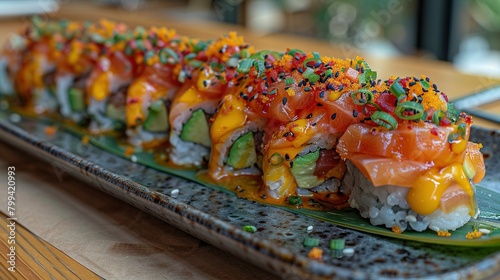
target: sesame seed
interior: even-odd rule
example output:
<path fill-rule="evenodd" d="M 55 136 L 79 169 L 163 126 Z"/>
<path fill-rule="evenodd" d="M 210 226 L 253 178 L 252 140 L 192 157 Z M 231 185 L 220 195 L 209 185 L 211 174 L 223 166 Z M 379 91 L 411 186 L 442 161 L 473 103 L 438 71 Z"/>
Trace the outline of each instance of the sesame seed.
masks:
<path fill-rule="evenodd" d="M 313 226 L 311 225 L 309 226 L 308 226 L 306 230 L 308 231 L 306 232 L 312 232 L 313 230 Z"/>
<path fill-rule="evenodd" d="M 321 91 L 319 95 L 320 98 L 324 98 L 325 92 L 323 91 Z"/>
<path fill-rule="evenodd" d="M 134 155 L 131 156 L 131 161 L 135 163 L 136 161 L 137 163 L 137 157 Z"/>
<path fill-rule="evenodd" d="M 311 87 L 306 87 L 305 86 L 304 91 L 307 92 L 311 91 Z"/>
<path fill-rule="evenodd" d="M 320 103 L 319 103 L 315 104 L 320 107 L 324 105 Z"/>
<path fill-rule="evenodd" d="M 487 235 L 487 234 L 491 233 L 491 230 L 485 228 L 481 228 L 480 230 L 479 228 L 479 232 L 480 232 Z"/>
<path fill-rule="evenodd" d="M 358 113 L 357 110 L 353 110 L 353 117 L 356 117 L 354 118 L 358 117 Z"/>
<path fill-rule="evenodd" d="M 283 97 L 282 102 L 283 105 L 286 105 L 287 101 L 287 98 L 285 97 Z"/>
<path fill-rule="evenodd" d="M 331 119 L 334 120 L 336 118 L 337 114 L 335 113 L 334 112 L 331 116 Z"/>
<path fill-rule="evenodd" d="M 171 191 L 171 195 L 173 198 L 177 198 L 180 192 L 180 190 L 178 189 L 174 189 Z"/>
<path fill-rule="evenodd" d="M 288 161 L 290 160 L 290 156 L 287 154 L 285 154 L 285 160 Z"/>
<path fill-rule="evenodd" d="M 305 118 L 309 119 L 312 118 L 312 113 L 311 113 Z"/>

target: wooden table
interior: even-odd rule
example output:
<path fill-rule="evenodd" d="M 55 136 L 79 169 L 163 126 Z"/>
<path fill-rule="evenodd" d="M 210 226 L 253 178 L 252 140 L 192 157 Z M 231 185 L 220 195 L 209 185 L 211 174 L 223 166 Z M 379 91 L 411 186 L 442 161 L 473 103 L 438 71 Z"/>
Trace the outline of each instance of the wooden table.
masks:
<path fill-rule="evenodd" d="M 25 242 L 22 255 L 24 276 L 31 279 L 52 275 L 78 279 L 86 279 L 103 277 L 109 279 L 137 278 L 200 279 L 268 279 L 274 277 L 259 268 L 239 260 L 234 257 L 188 235 L 157 219 L 70 177 L 62 178 L 46 164 L 36 160 L 0 141 L 0 190 L 6 190 L 6 171 L 8 166 L 15 166 L 17 170 L 16 177 L 18 188 L 16 195 L 18 210 L 19 233 Z M 77 20 L 95 20 L 102 18 L 126 22 L 131 25 L 164 26 L 175 28 L 179 34 L 205 39 L 214 38 L 233 30 L 245 36 L 246 40 L 258 49 L 284 50 L 288 47 L 300 48 L 305 51 L 318 51 L 323 55 L 342 57 L 356 55 L 350 51 L 323 41 L 282 34 L 260 35 L 238 27 L 215 23 L 184 21 L 168 16 L 164 8 L 146 9 L 132 13 L 121 10 L 72 3 L 63 5 L 62 9 L 55 17 Z M 497 79 L 467 75 L 459 72 L 449 63 L 427 60 L 413 57 L 379 58 L 365 56 L 371 67 L 378 71 L 379 78 L 394 75 L 428 75 L 452 99 L 500 83 Z M 14 32 L 24 23 L 21 19 L 0 20 L 0 42 L 4 41 L 10 32 Z M 1 267 L 5 268 L 8 249 L 7 244 L 0 242 Z M 500 125 L 475 118 L 476 125 L 500 130 Z M 0 236 L 3 242 L 8 234 L 5 230 L 6 216 L 2 214 Z M 500 104 L 489 105 L 487 109 L 493 112 L 500 112 Z M 5 212 L 6 196 L 1 194 L 1 210 Z M 12 276 L 2 271 L 0 279 Z"/>

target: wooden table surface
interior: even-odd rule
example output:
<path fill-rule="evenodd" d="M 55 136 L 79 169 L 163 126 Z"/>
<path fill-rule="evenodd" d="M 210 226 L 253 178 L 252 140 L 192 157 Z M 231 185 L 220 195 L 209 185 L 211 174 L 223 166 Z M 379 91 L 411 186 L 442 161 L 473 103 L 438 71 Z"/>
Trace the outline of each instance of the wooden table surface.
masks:
<path fill-rule="evenodd" d="M 237 259 L 176 229 L 171 226 L 68 176 L 62 180 L 49 167 L 0 141 L 0 170 L 7 170 L 7 166 L 16 166 L 18 185 L 17 199 L 20 234 L 27 243 L 23 248 L 23 261 L 29 279 L 51 275 L 73 278 L 103 277 L 107 279 L 143 278 L 190 279 L 194 278 L 217 279 L 270 279 L 275 277 L 262 270 Z M 498 79 L 468 75 L 461 73 L 448 63 L 413 57 L 380 58 L 367 56 L 350 49 L 346 49 L 324 41 L 282 34 L 261 35 L 240 27 L 216 23 L 189 21 L 178 19 L 161 6 L 134 12 L 67 2 L 54 17 L 76 20 L 96 20 L 102 18 L 125 22 L 131 25 L 164 26 L 176 29 L 180 34 L 203 39 L 214 38 L 233 30 L 244 36 L 257 49 L 270 49 L 284 51 L 288 47 L 299 48 L 305 51 L 317 51 L 324 55 L 341 57 L 364 56 L 372 68 L 377 71 L 380 78 L 392 75 L 430 76 L 440 89 L 453 99 L 500 83 Z M 26 22 L 21 19 L 0 19 L 0 43 L 10 35 Z M 5 266 L 7 250 L 5 226 L 8 222 L 3 214 L 0 218 L 0 237 L 4 243 L 0 242 L 1 268 Z M 500 130 L 500 125 L 476 118 L 476 125 Z M 500 103 L 487 105 L 486 110 L 500 114 Z M 0 175 L 1 190 L 6 190 L 6 172 L 2 171 Z M 5 212 L 7 197 L 1 194 L 1 210 Z M 1 278 L 19 276 L 2 272 Z"/>

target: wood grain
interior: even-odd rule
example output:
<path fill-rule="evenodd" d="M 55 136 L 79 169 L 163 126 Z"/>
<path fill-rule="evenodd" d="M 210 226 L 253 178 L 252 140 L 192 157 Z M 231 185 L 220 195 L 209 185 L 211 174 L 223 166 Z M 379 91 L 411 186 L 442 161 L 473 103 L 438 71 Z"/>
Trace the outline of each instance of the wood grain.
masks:
<path fill-rule="evenodd" d="M 11 221 L 3 212 L 0 212 L 0 257 L 1 261 L 0 268 L 0 279 L 99 279 L 104 279 L 99 276 L 71 258 L 50 244 L 34 234 L 15 220 L 15 240 L 15 244 L 8 244 L 10 232 L 8 225 Z M 7 262 L 11 246 L 15 247 L 15 273 L 8 270 L 10 266 Z"/>

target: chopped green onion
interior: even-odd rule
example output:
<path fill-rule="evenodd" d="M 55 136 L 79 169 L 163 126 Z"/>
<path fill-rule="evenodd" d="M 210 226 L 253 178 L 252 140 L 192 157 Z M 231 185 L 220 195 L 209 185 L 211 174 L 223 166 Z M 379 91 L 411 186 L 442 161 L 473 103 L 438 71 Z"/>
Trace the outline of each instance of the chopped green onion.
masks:
<path fill-rule="evenodd" d="M 242 231 L 243 230 L 250 233 L 255 233 L 257 230 L 255 226 L 250 225 L 246 225 L 242 227 Z"/>
<path fill-rule="evenodd" d="M 303 77 L 307 79 L 311 82 L 315 82 L 319 80 L 320 76 L 317 74 L 315 74 L 313 69 L 308 67 L 304 72 L 302 75 Z"/>
<path fill-rule="evenodd" d="M 333 239 L 331 240 L 330 241 L 330 249 L 333 250 L 341 250 L 345 248 L 345 239 Z"/>
<path fill-rule="evenodd" d="M 155 55 L 156 54 L 152 51 L 148 51 L 144 56 L 144 63 L 147 63 L 147 60 Z"/>
<path fill-rule="evenodd" d="M 312 52 L 313 55 L 315 59 L 320 59 L 320 56 L 318 52 Z"/>
<path fill-rule="evenodd" d="M 430 84 L 426 81 L 424 80 L 420 80 L 420 82 L 422 86 L 422 87 L 424 90 L 428 90 L 430 88 Z"/>
<path fill-rule="evenodd" d="M 197 68 L 201 67 L 204 63 L 204 62 L 199 60 L 193 59 L 194 60 L 190 60 L 188 63 L 188 64 L 197 69 Z"/>
<path fill-rule="evenodd" d="M 225 66 L 223 64 L 215 62 L 211 62 L 213 63 L 210 63 L 210 67 L 215 71 L 217 72 L 221 72 L 225 70 Z"/>
<path fill-rule="evenodd" d="M 306 237 L 304 240 L 303 245 L 306 247 L 314 247 L 319 245 L 320 240 L 321 239 L 317 238 Z"/>
<path fill-rule="evenodd" d="M 325 77 L 329 77 L 333 76 L 333 71 L 330 69 L 329 69 L 325 71 L 324 76 Z"/>
<path fill-rule="evenodd" d="M 448 103 L 448 109 L 447 107 L 446 117 L 452 121 L 454 123 L 459 120 L 458 119 L 460 114 L 460 110 L 456 109 L 454 103 Z"/>
<path fill-rule="evenodd" d="M 278 90 L 274 89 L 270 91 L 269 94 L 269 95 L 273 95 L 277 93 L 277 91 Z"/>
<path fill-rule="evenodd" d="M 196 53 L 201 51 L 207 49 L 208 45 L 208 42 L 200 41 L 194 46 L 194 50 L 192 50 Z"/>
<path fill-rule="evenodd" d="M 289 204 L 294 205 L 301 205 L 303 202 L 301 197 L 299 196 L 289 196 L 288 199 Z"/>
<path fill-rule="evenodd" d="M 292 49 L 288 51 L 288 54 L 292 56 L 295 56 L 296 53 L 299 53 L 303 54 L 303 51 L 302 51 L 298 49 Z"/>
<path fill-rule="evenodd" d="M 159 51 L 159 58 L 161 63 L 164 64 L 168 63 L 170 64 L 174 64 L 178 62 L 180 60 L 176 52 L 169 48 L 164 48 Z"/>
<path fill-rule="evenodd" d="M 254 65 L 258 72 L 260 78 L 261 75 L 262 76 L 265 72 L 265 67 L 264 62 L 259 60 L 255 60 L 254 63 Z"/>
<path fill-rule="evenodd" d="M 184 60 L 187 61 L 193 59 L 198 55 L 194 53 L 190 53 L 184 56 Z"/>
<path fill-rule="evenodd" d="M 303 65 L 304 67 L 308 67 L 309 62 L 313 61 L 315 62 L 314 64 L 315 66 L 318 62 L 321 63 L 323 62 L 319 59 L 315 58 L 309 58 L 305 60 L 304 59 Z"/>
<path fill-rule="evenodd" d="M 406 120 L 415 120 L 419 119 L 423 116 L 424 110 L 423 106 L 420 103 L 412 101 L 407 101 L 405 102 L 399 103 L 394 110 L 396 115 L 400 118 Z M 410 115 L 405 115 L 403 114 L 408 111 L 410 111 L 413 113 Z"/>
<path fill-rule="evenodd" d="M 359 79 L 360 83 L 367 83 L 371 81 L 372 80 L 376 80 L 377 76 L 377 72 L 370 69 L 365 69 L 365 71 L 360 75 Z"/>
<path fill-rule="evenodd" d="M 445 116 L 444 112 L 441 110 L 437 110 L 433 113 L 432 118 L 432 120 L 434 124 L 439 125 L 441 121 Z"/>
<path fill-rule="evenodd" d="M 255 59 L 250 58 L 246 58 L 241 60 L 240 60 L 237 68 L 237 72 L 242 73 L 247 73 L 249 72 L 251 67 L 255 60 Z"/>
<path fill-rule="evenodd" d="M 371 103 L 372 99 L 373 99 L 373 95 L 371 91 L 365 89 L 361 89 L 351 94 L 351 97 L 355 105 L 364 105 L 370 103 Z"/>
<path fill-rule="evenodd" d="M 464 123 L 462 123 L 458 125 L 457 129 L 458 133 L 462 136 L 463 139 L 465 139 L 466 133 L 466 124 Z"/>
<path fill-rule="evenodd" d="M 286 77 L 288 78 L 285 78 L 285 85 L 290 85 L 295 83 L 295 82 L 294 78 L 290 77 Z"/>
<path fill-rule="evenodd" d="M 459 133 L 451 133 L 448 135 L 448 139 L 447 139 L 449 143 L 451 143 L 458 139 L 460 135 Z"/>
<path fill-rule="evenodd" d="M 400 79 L 398 78 L 392 83 L 389 89 L 391 93 L 397 97 L 398 98 L 401 96 L 406 95 L 406 93 L 403 87 L 399 82 Z"/>
<path fill-rule="evenodd" d="M 396 129 L 398 124 L 397 123 L 396 119 L 391 115 L 385 112 L 381 111 L 377 111 L 372 114 L 371 119 L 373 121 L 380 126 L 387 128 L 388 130 L 392 130 Z"/>
<path fill-rule="evenodd" d="M 242 58 L 246 58 L 250 57 L 250 53 L 248 49 L 243 49 L 243 51 L 242 49 L 240 53 L 241 57 Z"/>

